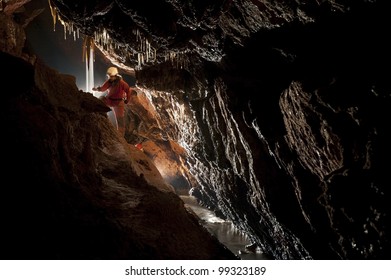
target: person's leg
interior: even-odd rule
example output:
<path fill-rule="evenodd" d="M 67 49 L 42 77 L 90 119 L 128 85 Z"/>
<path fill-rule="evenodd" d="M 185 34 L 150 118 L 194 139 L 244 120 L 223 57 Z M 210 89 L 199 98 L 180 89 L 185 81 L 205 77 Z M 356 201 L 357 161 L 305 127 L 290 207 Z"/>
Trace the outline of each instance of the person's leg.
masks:
<path fill-rule="evenodd" d="M 114 110 L 113 104 L 109 99 L 104 96 L 102 96 L 98 98 L 103 101 L 106 105 L 107 106 L 112 110 L 108 112 L 107 111 L 107 115 L 109 119 L 109 120 L 118 131 L 118 124 L 116 114 Z"/>
<path fill-rule="evenodd" d="M 118 105 L 118 106 L 113 107 L 114 111 L 117 121 L 117 125 L 118 131 L 121 136 L 125 136 L 125 112 L 124 103 L 122 100 Z"/>

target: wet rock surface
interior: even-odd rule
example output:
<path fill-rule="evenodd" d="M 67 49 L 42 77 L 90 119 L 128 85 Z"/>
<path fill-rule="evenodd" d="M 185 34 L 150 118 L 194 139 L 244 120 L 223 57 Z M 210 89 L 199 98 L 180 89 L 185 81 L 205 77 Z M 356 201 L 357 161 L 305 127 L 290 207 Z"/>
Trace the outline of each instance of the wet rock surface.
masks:
<path fill-rule="evenodd" d="M 97 45 L 106 50 L 105 54 L 125 66 L 123 70 L 135 69 L 138 95 L 129 107 L 126 142 L 133 145 L 143 141 L 145 154 L 158 166 L 172 167 L 165 170 L 172 183 L 176 181 L 186 182 L 182 186 L 198 199 L 200 204 L 212 210 L 220 217 L 229 219 L 266 253 L 277 259 L 386 259 L 390 258 L 388 199 L 390 182 L 387 163 L 390 155 L 388 125 L 390 101 L 390 80 L 383 70 L 391 63 L 390 44 L 386 38 L 390 27 L 384 1 L 279 1 L 217 1 L 203 4 L 193 1 L 94 2 L 91 6 L 74 1 L 52 0 L 51 5 L 66 23 L 96 39 Z M 102 40 L 103 28 L 110 36 L 109 43 Z"/>

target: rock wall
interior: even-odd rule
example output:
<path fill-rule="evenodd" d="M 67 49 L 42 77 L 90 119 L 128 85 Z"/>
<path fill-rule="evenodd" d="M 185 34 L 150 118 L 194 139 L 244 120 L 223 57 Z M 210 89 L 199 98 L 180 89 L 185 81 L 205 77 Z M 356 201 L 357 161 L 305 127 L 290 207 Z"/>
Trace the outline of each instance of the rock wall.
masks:
<path fill-rule="evenodd" d="M 182 200 L 176 195 L 172 186 L 167 184 L 149 157 L 121 137 L 110 122 L 106 114 L 110 109 L 91 94 L 78 90 L 73 76 L 62 74 L 47 66 L 24 48 L 23 22 L 15 20 L 23 18 L 24 11 L 16 13 L 0 13 L 1 32 L 6 36 L 1 36 L 0 61 L 5 70 L 0 78 L 4 105 L 0 117 L 3 122 L 1 144 L 3 150 L 1 176 L 3 182 L 0 192 L 0 218 L 2 225 L 0 235 L 0 259 L 210 259 L 236 259 L 235 255 L 224 246 L 203 227 L 197 217 L 186 209 Z"/>
<path fill-rule="evenodd" d="M 385 1 L 264 1 L 215 1 L 211 3 L 196 1 L 131 1 L 101 2 L 93 7 L 80 5 L 75 1 L 52 0 L 52 5 L 64 21 L 90 36 L 95 36 L 96 44 L 101 45 L 128 66 L 135 68 L 138 87 L 152 103 L 154 133 L 142 134 L 147 140 L 175 142 L 185 149 L 187 156 L 182 169 L 188 170 L 192 178 L 191 191 L 203 204 L 222 216 L 230 219 L 239 227 L 247 232 L 263 251 L 278 259 L 385 259 L 390 257 L 389 232 L 389 213 L 385 205 L 389 197 L 388 187 L 390 183 L 387 164 L 390 152 L 387 124 L 385 120 L 389 119 L 390 91 L 387 74 L 383 71 L 390 63 L 389 43 L 385 38 L 389 32 Z M 110 41 L 103 41 L 102 29 L 110 35 Z"/>

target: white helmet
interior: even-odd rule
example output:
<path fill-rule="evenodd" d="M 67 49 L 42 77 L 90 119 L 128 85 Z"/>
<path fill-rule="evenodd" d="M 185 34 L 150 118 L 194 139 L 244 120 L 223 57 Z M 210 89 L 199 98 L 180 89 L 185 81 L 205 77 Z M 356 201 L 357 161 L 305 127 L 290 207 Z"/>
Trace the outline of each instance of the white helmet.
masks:
<path fill-rule="evenodd" d="M 117 76 L 118 74 L 118 69 L 115 67 L 109 67 L 107 70 L 107 75 L 110 76 Z"/>

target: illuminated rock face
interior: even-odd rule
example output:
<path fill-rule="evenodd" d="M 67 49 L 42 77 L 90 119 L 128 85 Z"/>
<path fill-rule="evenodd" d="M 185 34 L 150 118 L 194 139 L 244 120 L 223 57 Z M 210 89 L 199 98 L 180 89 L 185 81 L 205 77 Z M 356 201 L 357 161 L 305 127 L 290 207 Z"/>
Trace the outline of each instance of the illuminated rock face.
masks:
<path fill-rule="evenodd" d="M 0 14 L 0 25 L 4 34 L 0 52 L 1 65 L 5 70 L 1 76 L 4 107 L 1 111 L 2 127 L 1 147 L 3 147 L 1 177 L 5 182 L 0 189 L 0 212 L 1 228 L 0 237 L 0 259 L 105 259 L 236 259 L 235 255 L 222 245 L 203 227 L 195 215 L 186 210 L 183 202 L 174 192 L 173 188 L 167 184 L 148 156 L 120 137 L 106 115 L 109 108 L 91 94 L 78 90 L 75 83 L 75 77 L 61 74 L 45 65 L 30 53 L 25 53 L 23 46 L 15 46 L 14 42 L 23 42 L 24 32 L 20 22 L 15 23 L 13 16 Z M 17 27 L 20 32 L 13 32 Z"/>
<path fill-rule="evenodd" d="M 109 45 L 102 39 L 109 38 L 114 53 L 108 55 L 136 71 L 140 94 L 133 106 L 130 118 L 137 120 L 128 127 L 127 140 L 133 144 L 144 138 L 152 151 L 160 143 L 176 143 L 186 151 L 186 157 L 178 167 L 183 170 L 192 194 L 205 205 L 231 220 L 242 229 L 267 253 L 278 259 L 363 259 L 390 258 L 389 236 L 390 214 L 386 205 L 390 198 L 388 187 L 390 183 L 387 165 L 390 153 L 388 125 L 390 101 L 388 76 L 381 71 L 390 64 L 390 43 L 385 39 L 388 29 L 386 10 L 380 1 L 319 1 L 309 4 L 305 1 L 266 1 L 215 1 L 211 4 L 188 1 L 101 1 L 88 8 L 75 1 L 52 0 L 63 20 L 90 36 L 96 36 L 102 46 Z M 184 159 L 182 148 L 176 158 Z M 174 150 L 170 144 L 166 156 Z"/>

